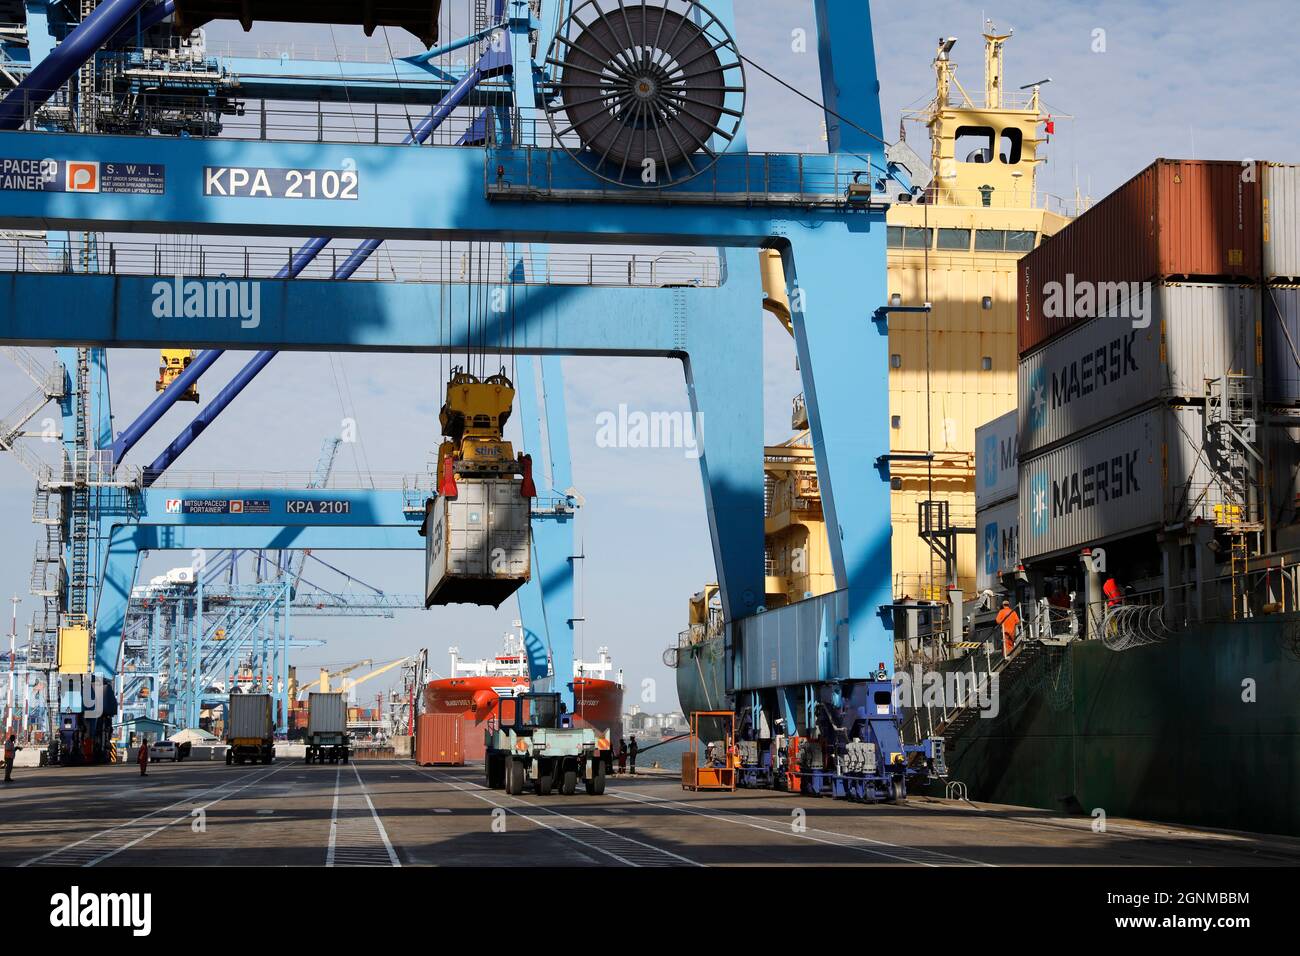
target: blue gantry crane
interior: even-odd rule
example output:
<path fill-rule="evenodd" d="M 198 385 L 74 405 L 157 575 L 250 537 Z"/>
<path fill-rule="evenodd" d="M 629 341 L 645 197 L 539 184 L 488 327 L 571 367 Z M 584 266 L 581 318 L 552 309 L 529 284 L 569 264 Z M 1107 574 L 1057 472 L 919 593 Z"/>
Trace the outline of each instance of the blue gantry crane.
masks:
<path fill-rule="evenodd" d="M 936 767 L 936 754 L 905 754 L 880 697 L 892 671 L 885 366 L 885 209 L 919 193 L 908 172 L 924 167 L 905 146 L 883 139 L 870 10 L 855 0 L 813 0 L 827 153 L 758 153 L 745 136 L 748 66 L 734 39 L 738 12 L 729 0 L 495 0 L 469 37 L 444 38 L 427 28 L 416 34 L 435 48 L 395 63 L 392 80 L 357 83 L 285 60 L 258 79 L 267 95 L 315 104 L 316 135 L 293 137 L 272 105 L 243 101 L 237 89 L 184 76 L 165 81 L 108 131 L 94 128 L 97 104 L 120 102 L 132 79 L 100 84 L 101 70 L 124 55 L 112 45 L 186 30 L 186 3 L 102 3 L 77 26 L 28 18 L 31 70 L 0 104 L 0 149 L 10 166 L 0 228 L 250 237 L 315 236 L 272 268 L 204 268 L 169 285 L 131 243 L 97 242 L 93 268 L 39 271 L 18 258 L 1 279 L 10 309 L 0 320 L 4 343 L 160 348 L 181 340 L 202 350 L 142 416 L 117 435 L 78 439 L 99 470 L 85 524 L 102 557 L 94 583 L 94 671 L 114 675 L 124 606 L 141 548 L 417 548 L 416 505 L 437 489 L 168 489 L 166 470 L 281 349 L 561 356 L 627 355 L 673 359 L 683 368 L 692 413 L 703 423 L 699 461 L 727 637 L 728 688 L 760 745 L 778 722 L 797 736 L 822 739 L 832 759 L 859 743 L 875 749 L 868 795 L 889 794 L 919 762 Z M 757 248 L 781 252 L 838 590 L 784 609 L 762 608 L 762 365 Z M 386 239 L 490 244 L 544 258 L 546 267 L 499 280 L 510 291 L 508 313 L 482 310 L 483 282 L 440 269 L 434 281 L 360 281 L 358 269 Z M 559 281 L 567 245 L 687 246 L 717 252 L 716 280 L 689 285 L 637 281 Z M 156 459 L 133 473 L 124 456 L 227 348 L 256 354 Z M 406 76 L 415 102 L 433 104 L 399 136 L 379 118 Z M 327 106 L 341 95 L 374 111 L 373 136 L 334 129 Z M 558 528 L 556 548 L 538 566 L 572 562 L 571 522 L 538 517 L 537 529 Z M 256 317 L 238 310 L 239 281 L 257 283 L 261 306 Z M 247 1 L 229 10 L 246 24 L 284 9 Z M 553 649 L 566 633 L 542 597 L 545 625 Z M 461 71 L 439 65 L 452 48 L 474 51 Z M 166 311 L 173 294 L 206 312 Z M 332 5 L 364 20 L 373 7 Z M 309 20 L 324 10 L 306 5 L 294 16 Z M 181 129 L 183 107 L 203 117 Z M 29 35 L 46 28 L 56 43 Z"/>

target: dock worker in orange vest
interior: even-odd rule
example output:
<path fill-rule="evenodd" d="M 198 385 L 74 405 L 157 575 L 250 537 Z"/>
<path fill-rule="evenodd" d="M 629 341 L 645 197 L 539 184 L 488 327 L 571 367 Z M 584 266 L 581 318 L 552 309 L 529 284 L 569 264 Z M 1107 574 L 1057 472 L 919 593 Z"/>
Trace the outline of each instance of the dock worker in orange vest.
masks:
<path fill-rule="evenodd" d="M 16 751 L 21 748 L 17 746 L 15 735 L 11 733 L 5 740 L 3 749 L 4 763 L 4 781 L 7 785 L 11 780 L 16 758 Z"/>
<path fill-rule="evenodd" d="M 1011 606 L 1009 600 L 1004 599 L 1000 610 L 995 619 L 997 624 L 1001 626 L 1003 634 L 1004 656 L 1010 656 L 1014 647 L 1016 635 L 1016 629 L 1020 620 L 1018 614 Z"/>
<path fill-rule="evenodd" d="M 1122 592 L 1114 577 L 1110 577 L 1103 583 L 1103 592 L 1107 603 L 1107 607 L 1114 607 L 1120 605 L 1123 599 Z"/>

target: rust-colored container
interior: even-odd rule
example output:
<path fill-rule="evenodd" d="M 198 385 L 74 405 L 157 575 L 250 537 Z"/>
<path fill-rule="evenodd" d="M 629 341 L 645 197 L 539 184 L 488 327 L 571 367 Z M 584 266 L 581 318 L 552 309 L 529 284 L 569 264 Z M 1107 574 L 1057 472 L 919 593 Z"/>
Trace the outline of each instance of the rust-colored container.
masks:
<path fill-rule="evenodd" d="M 1073 325 L 1104 314 L 1106 301 L 1126 292 L 1115 284 L 1175 279 L 1208 281 L 1259 281 L 1262 273 L 1261 168 L 1257 162 L 1157 160 L 1020 260 L 1018 280 L 1018 349 L 1022 355 Z"/>
<path fill-rule="evenodd" d="M 465 763 L 463 745 L 463 719 L 457 714 L 426 714 L 419 715 L 417 723 L 416 744 L 416 760 L 420 766 L 451 765 L 459 766 Z"/>

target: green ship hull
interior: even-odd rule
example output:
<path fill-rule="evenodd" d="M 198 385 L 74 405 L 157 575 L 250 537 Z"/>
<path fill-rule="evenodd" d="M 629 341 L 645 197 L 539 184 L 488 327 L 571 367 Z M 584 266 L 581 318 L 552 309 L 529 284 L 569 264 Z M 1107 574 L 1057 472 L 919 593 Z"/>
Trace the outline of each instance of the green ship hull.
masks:
<path fill-rule="evenodd" d="M 1202 625 L 1177 633 L 1164 642 L 1115 653 L 1098 641 L 1079 642 L 1041 655 L 1042 664 L 1000 690 L 998 716 L 975 720 L 947 744 L 949 779 L 964 782 L 972 800 L 1123 817 L 1300 836 L 1300 661 L 1296 645 L 1300 619 L 1292 616 Z"/>
<path fill-rule="evenodd" d="M 1300 616 L 1286 615 L 1247 621 L 1199 625 L 1173 635 L 1166 642 L 1115 653 L 1096 640 L 1039 650 L 1036 663 L 1016 679 L 1000 683 L 996 716 L 978 718 L 947 741 L 948 780 L 963 783 L 971 800 L 1087 814 L 1100 810 L 1108 816 L 1300 836 Z M 680 649 L 676 680 L 684 712 L 727 707 L 722 640 L 717 639 Z"/>

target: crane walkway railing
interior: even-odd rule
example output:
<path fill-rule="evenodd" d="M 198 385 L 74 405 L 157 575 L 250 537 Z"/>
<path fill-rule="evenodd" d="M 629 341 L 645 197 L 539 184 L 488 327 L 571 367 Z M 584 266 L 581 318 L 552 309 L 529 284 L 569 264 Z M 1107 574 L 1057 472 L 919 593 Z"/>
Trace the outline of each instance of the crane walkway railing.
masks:
<path fill-rule="evenodd" d="M 399 491 L 433 494 L 434 482 L 431 476 L 396 472 L 334 473 L 321 485 L 310 484 L 316 475 L 309 471 L 291 471 L 287 472 L 224 470 L 186 471 L 170 470 L 152 483 L 153 488 L 199 489 L 350 490 Z"/>
<path fill-rule="evenodd" d="M 515 249 L 499 245 L 473 253 L 462 243 L 420 248 L 386 248 L 345 281 L 522 285 L 563 285 L 637 288 L 687 287 L 718 287 L 721 269 L 717 253 L 680 249 L 636 253 L 553 250 L 544 255 L 532 255 L 526 247 Z M 87 269 L 80 259 L 78 242 L 27 237 L 0 244 L 0 272 L 234 279 L 272 279 L 293 259 L 297 249 L 289 245 L 155 242 L 109 241 L 101 243 L 98 263 Z M 334 281 L 338 266 L 348 259 L 351 249 L 335 243 L 303 268 L 295 281 L 318 280 Z"/>

